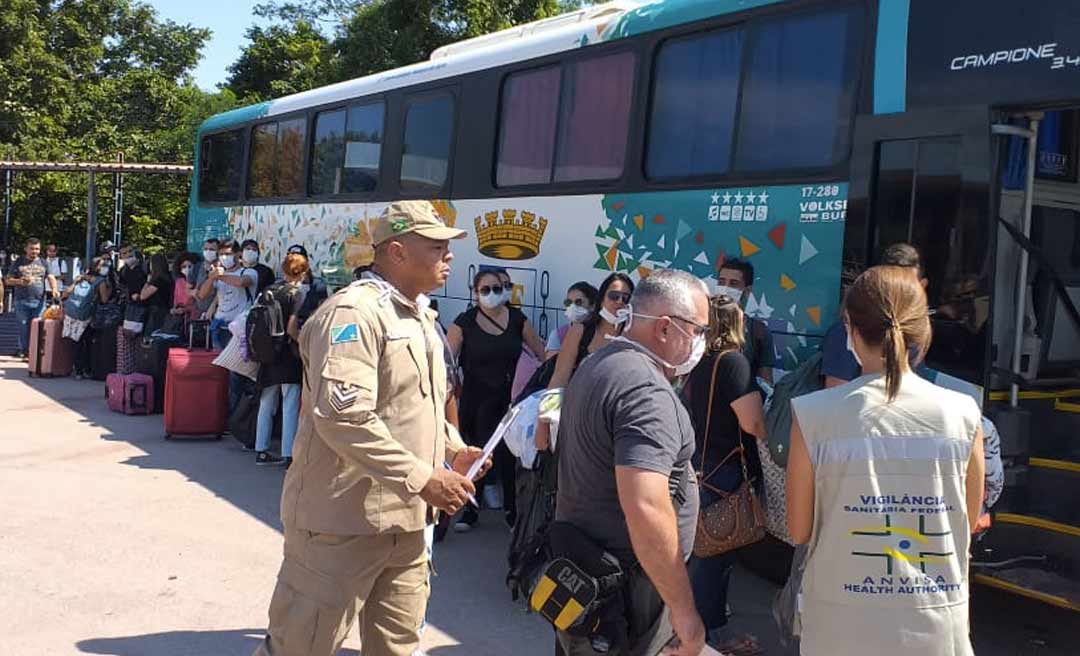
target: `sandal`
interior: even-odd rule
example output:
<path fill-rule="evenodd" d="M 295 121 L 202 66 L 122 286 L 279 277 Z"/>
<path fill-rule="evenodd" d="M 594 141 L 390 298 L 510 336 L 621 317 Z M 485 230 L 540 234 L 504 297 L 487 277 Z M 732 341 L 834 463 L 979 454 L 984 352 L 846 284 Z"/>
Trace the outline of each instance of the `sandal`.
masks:
<path fill-rule="evenodd" d="M 759 644 L 757 638 L 749 634 L 743 636 L 731 639 L 721 644 L 716 645 L 716 649 L 726 656 L 757 656 L 764 653 L 765 650 Z"/>

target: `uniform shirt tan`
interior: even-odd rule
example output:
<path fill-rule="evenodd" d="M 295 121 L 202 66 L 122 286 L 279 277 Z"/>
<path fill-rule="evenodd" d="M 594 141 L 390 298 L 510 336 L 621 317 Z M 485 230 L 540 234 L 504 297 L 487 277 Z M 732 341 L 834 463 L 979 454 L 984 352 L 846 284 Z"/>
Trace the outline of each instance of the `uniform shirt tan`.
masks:
<path fill-rule="evenodd" d="M 418 494 L 428 481 L 434 468 L 449 462 L 464 443 L 445 417 L 446 375 L 441 342 L 435 330 L 435 313 L 416 305 L 383 280 L 363 280 L 330 297 L 306 322 L 299 338 L 305 374 L 302 395 L 302 413 L 294 448 L 294 461 L 285 479 L 282 500 L 282 520 L 287 528 L 348 535 L 364 535 L 418 531 L 432 518 L 427 506 Z"/>
<path fill-rule="evenodd" d="M 794 399 L 792 404 L 814 467 L 815 513 L 801 595 L 801 653 L 805 656 L 842 656 L 848 654 L 872 654 L 876 656 L 971 656 L 968 617 L 968 570 L 970 537 L 965 498 L 965 478 L 974 437 L 980 423 L 980 412 L 972 398 L 936 386 L 913 374 L 904 376 L 898 397 L 888 404 L 883 376 L 866 375 L 844 385 Z"/>

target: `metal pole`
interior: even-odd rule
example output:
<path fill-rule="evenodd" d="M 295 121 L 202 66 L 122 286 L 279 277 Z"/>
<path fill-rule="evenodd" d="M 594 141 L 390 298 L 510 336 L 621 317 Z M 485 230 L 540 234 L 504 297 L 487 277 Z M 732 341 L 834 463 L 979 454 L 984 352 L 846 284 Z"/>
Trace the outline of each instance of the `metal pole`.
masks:
<path fill-rule="evenodd" d="M 95 173 L 92 171 L 88 173 L 88 219 L 86 239 L 86 265 L 88 268 L 96 253 L 97 213 L 97 204 L 95 178 Z"/>
<path fill-rule="evenodd" d="M 4 249 L 8 249 L 10 232 L 12 183 L 13 173 L 9 168 L 5 172 L 4 216 L 4 221 L 3 240 L 2 245 Z"/>
<path fill-rule="evenodd" d="M 112 241 L 118 248 L 122 241 L 123 181 L 123 174 L 118 172 L 114 176 L 114 205 L 113 228 L 113 234 Z M 118 162 L 122 164 L 124 161 L 124 156 L 121 152 L 118 156 Z"/>
<path fill-rule="evenodd" d="M 1024 334 L 1024 321 L 1026 313 L 1026 292 L 1029 262 L 1029 252 L 1025 249 L 1021 249 L 1016 296 L 1016 315 L 1012 363 L 1012 372 L 1018 376 L 1021 370 L 1022 349 Z M 1030 239 L 1036 161 L 1037 157 L 1037 140 L 1040 121 L 1042 114 L 1031 116 L 1030 121 L 1025 179 L 1025 192 L 1022 223 L 1022 234 Z M 1014 380 L 1010 387 L 1010 405 L 1014 408 L 1018 407 L 1019 384 Z"/>

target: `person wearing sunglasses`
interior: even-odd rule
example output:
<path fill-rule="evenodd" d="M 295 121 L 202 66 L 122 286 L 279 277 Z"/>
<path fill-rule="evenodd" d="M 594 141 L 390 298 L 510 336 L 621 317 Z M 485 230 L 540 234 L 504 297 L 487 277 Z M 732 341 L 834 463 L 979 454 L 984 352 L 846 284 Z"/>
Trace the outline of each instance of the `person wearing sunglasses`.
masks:
<path fill-rule="evenodd" d="M 477 304 L 457 317 L 447 331 L 447 340 L 463 371 L 464 379 L 459 405 L 459 419 L 462 436 L 468 444 L 483 447 L 510 406 L 512 381 L 524 345 L 540 360 L 544 355 L 544 344 L 522 311 L 504 302 L 506 289 L 496 270 L 483 270 L 474 275 L 473 290 Z M 501 483 L 502 497 L 500 504 L 496 493 L 488 492 L 487 497 L 492 507 L 501 506 L 506 509 L 506 520 L 511 526 L 515 520 L 515 483 L 516 459 L 504 445 L 500 444 L 494 455 L 494 473 Z M 455 526 L 456 532 L 468 531 L 478 519 L 476 509 L 469 506 Z M 491 483 L 480 482 L 478 486 L 485 487 Z"/>
<path fill-rule="evenodd" d="M 558 355 L 561 345 L 569 330 L 573 325 L 582 323 L 589 319 L 593 313 L 599 298 L 599 291 L 591 284 L 584 281 L 579 281 L 570 286 L 563 302 L 566 323 L 550 333 L 545 346 L 545 359 L 549 359 Z"/>
<path fill-rule="evenodd" d="M 745 317 L 736 294 L 723 294 L 709 298 L 709 328 L 706 338 L 706 355 L 690 374 L 687 386 L 689 400 L 688 407 L 695 429 L 695 447 L 694 464 L 699 476 L 700 502 L 703 509 L 740 488 L 745 476 L 759 484 L 762 480 L 760 461 L 754 439 L 766 439 L 766 432 L 761 393 L 755 385 L 753 364 L 745 354 Z M 757 638 L 749 634 L 736 634 L 728 627 L 727 598 L 729 583 L 736 560 L 736 551 L 731 551 L 709 558 L 692 557 L 687 565 L 696 604 L 706 628 L 709 643 L 725 655 L 746 656 L 763 652 Z"/>
<path fill-rule="evenodd" d="M 620 334 L 628 317 L 630 297 L 634 290 L 634 282 L 625 274 L 616 272 L 609 275 L 602 283 L 599 292 L 600 308 L 581 323 L 570 327 L 561 345 L 553 373 L 547 388 L 551 390 L 565 387 L 579 364 L 584 358 L 604 346 L 610 338 Z M 550 425 L 545 422 L 538 422 L 534 436 L 538 449 L 542 451 L 550 447 Z"/>

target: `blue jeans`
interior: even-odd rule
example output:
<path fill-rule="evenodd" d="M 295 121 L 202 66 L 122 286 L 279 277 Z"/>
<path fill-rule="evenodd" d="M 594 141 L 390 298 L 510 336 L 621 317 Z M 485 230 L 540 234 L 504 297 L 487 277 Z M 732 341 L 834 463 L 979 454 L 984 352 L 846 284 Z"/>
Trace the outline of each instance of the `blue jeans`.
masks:
<path fill-rule="evenodd" d="M 688 571 L 696 605 L 707 631 L 718 629 L 727 624 L 727 596 L 731 573 L 737 560 L 735 550 L 710 558 L 692 557 L 688 564 Z M 706 483 L 726 492 L 736 491 L 743 481 L 742 466 L 737 459 L 734 463 L 726 464 L 709 477 Z M 700 489 L 700 504 L 703 509 L 718 500 L 721 496 L 703 485 Z"/>
<path fill-rule="evenodd" d="M 14 302 L 14 309 L 19 326 L 18 340 L 19 346 L 19 351 L 24 354 L 28 354 L 29 350 L 31 324 L 33 319 L 41 316 L 44 308 L 44 302 L 40 299 L 33 301 L 29 301 L 23 300 Z"/>
<path fill-rule="evenodd" d="M 284 398 L 282 417 L 282 435 L 281 456 L 286 457 L 291 457 L 294 438 L 297 430 L 301 395 L 299 384 L 282 384 L 266 386 L 261 392 L 257 423 L 255 451 L 268 451 L 272 433 L 274 416 L 278 406 L 279 396 Z"/>

